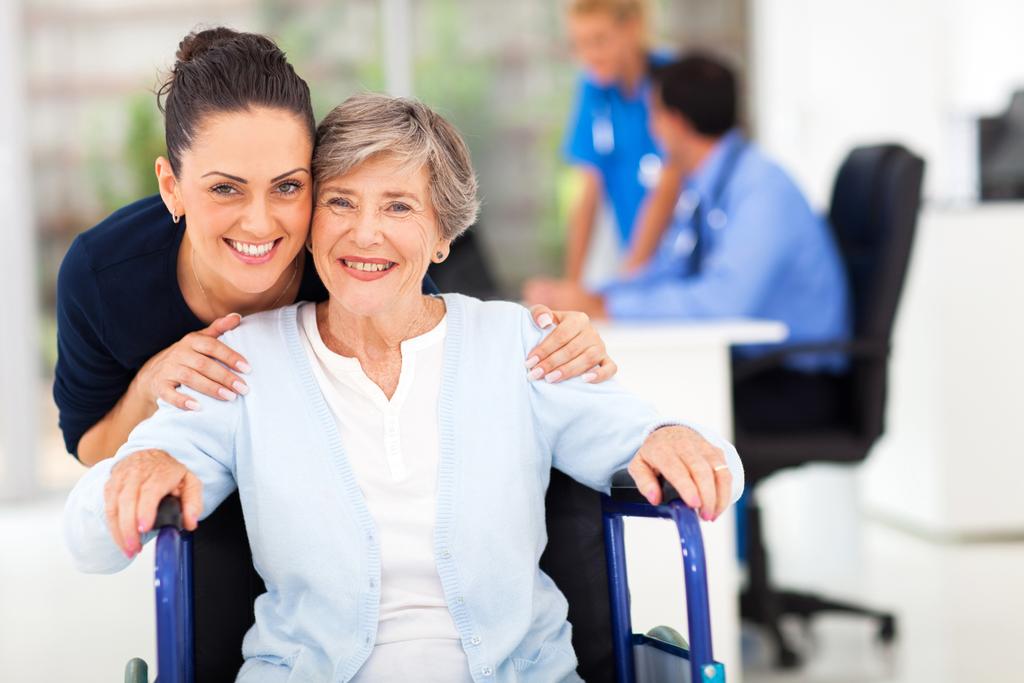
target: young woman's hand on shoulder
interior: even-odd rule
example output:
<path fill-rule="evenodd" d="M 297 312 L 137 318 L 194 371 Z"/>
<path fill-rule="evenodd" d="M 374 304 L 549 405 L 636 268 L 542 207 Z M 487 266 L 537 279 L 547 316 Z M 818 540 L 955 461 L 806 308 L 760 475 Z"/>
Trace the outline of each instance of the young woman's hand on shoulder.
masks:
<path fill-rule="evenodd" d="M 586 314 L 575 311 L 553 311 L 540 303 L 529 308 L 534 321 L 543 329 L 554 325 L 555 329 L 528 354 L 527 364 L 531 379 L 545 379 L 550 382 L 556 382 L 582 375 L 583 381 L 594 383 L 605 382 L 617 373 L 617 365 L 608 354 L 604 342 Z"/>
<path fill-rule="evenodd" d="M 239 314 L 230 314 L 214 321 L 206 328 L 188 334 L 179 341 L 154 355 L 139 371 L 136 381 L 144 396 L 154 404 L 158 398 L 185 410 L 199 410 L 199 403 L 177 390 L 183 385 L 205 395 L 222 400 L 234 400 L 238 394 L 248 394 L 248 387 L 239 373 L 247 373 L 250 368 L 244 357 L 218 339 L 220 335 L 237 327 L 241 319 Z"/>

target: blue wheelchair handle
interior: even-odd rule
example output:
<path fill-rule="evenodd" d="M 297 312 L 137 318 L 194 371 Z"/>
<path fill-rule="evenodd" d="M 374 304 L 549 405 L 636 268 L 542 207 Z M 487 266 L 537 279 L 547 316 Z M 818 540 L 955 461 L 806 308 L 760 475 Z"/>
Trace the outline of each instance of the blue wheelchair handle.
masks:
<path fill-rule="evenodd" d="M 183 517 L 180 500 L 176 496 L 167 495 L 159 503 L 153 528 L 157 529 L 168 526 L 176 528 L 180 531 L 184 530 Z"/>
<path fill-rule="evenodd" d="M 662 480 L 663 504 L 654 507 L 638 491 L 628 471 L 622 469 L 613 476 L 610 496 L 602 496 L 602 504 L 617 673 L 619 683 L 634 683 L 635 677 L 632 646 L 633 642 L 624 545 L 623 518 L 629 516 L 671 519 L 675 523 L 679 536 L 684 567 L 684 584 L 686 593 L 691 679 L 694 683 L 716 679 L 711 670 L 719 670 L 713 659 L 705 554 L 699 520 L 696 512 L 685 505 L 671 485 Z"/>
<path fill-rule="evenodd" d="M 157 683 L 195 683 L 194 656 L 192 635 L 194 631 L 192 597 L 192 534 L 183 529 L 180 500 L 172 496 L 167 496 L 160 502 L 154 528 L 159 529 L 156 546 L 155 579 L 157 630 Z"/>

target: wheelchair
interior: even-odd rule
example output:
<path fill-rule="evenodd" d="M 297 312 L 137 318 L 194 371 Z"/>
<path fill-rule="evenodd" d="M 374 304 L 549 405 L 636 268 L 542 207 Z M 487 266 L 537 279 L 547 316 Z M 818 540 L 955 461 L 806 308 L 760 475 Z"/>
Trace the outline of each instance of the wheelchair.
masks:
<path fill-rule="evenodd" d="M 610 496 L 601 495 L 601 511 L 609 589 L 615 680 L 619 683 L 725 683 L 725 667 L 713 659 L 705 559 L 698 514 L 686 506 L 668 482 L 663 482 L 663 504 L 653 507 L 639 492 L 627 470 L 621 470 L 613 478 Z M 643 635 L 632 632 L 626 568 L 623 521 L 627 516 L 672 519 L 678 531 L 684 568 L 689 643 L 670 627 L 660 626 Z M 157 638 L 157 683 L 195 683 L 194 617 L 192 582 L 192 534 L 183 530 L 180 502 L 170 495 L 161 501 L 155 526 L 159 530 L 156 542 L 155 579 Z M 148 683 L 148 665 L 137 657 L 127 663 L 124 683 Z"/>

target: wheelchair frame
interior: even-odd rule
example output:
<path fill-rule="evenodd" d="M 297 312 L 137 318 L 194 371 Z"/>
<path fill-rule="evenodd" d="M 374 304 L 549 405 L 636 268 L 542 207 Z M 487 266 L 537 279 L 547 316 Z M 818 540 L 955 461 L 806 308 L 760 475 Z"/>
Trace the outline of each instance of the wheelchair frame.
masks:
<path fill-rule="evenodd" d="M 620 683 L 670 683 L 662 678 L 643 680 L 637 677 L 637 658 L 653 650 L 689 661 L 687 682 L 684 667 L 680 678 L 687 683 L 725 683 L 724 667 L 713 660 L 705 557 L 699 520 L 695 511 L 685 506 L 668 484 L 663 485 L 663 505 L 652 506 L 639 494 L 626 471 L 615 474 L 610 496 L 601 496 L 617 678 Z M 623 520 L 627 516 L 672 519 L 678 531 L 684 565 L 684 580 L 687 602 L 687 617 L 690 641 L 688 650 L 657 638 L 632 632 L 625 554 Z M 194 683 L 194 620 L 192 608 L 192 534 L 183 530 L 179 500 L 168 495 L 160 504 L 156 525 L 160 530 L 156 541 L 155 584 L 157 619 L 157 683 Z M 147 671 L 144 661 L 133 659 L 126 670 L 126 682 L 146 679 Z"/>

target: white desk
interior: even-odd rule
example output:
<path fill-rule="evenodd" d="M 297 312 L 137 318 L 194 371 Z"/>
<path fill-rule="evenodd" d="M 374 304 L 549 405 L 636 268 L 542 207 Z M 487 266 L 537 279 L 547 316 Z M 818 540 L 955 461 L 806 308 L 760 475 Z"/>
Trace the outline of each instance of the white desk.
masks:
<path fill-rule="evenodd" d="M 741 344 L 780 342 L 788 335 L 784 324 L 770 321 L 733 320 L 708 323 L 637 324 L 611 323 L 598 327 L 610 353 L 620 367 L 618 378 L 625 386 L 652 403 L 667 418 L 678 418 L 698 423 L 730 438 L 732 431 L 730 346 Z M 626 546 L 634 632 L 644 632 L 657 625 L 666 624 L 686 634 L 685 602 L 679 541 L 673 524 L 665 520 L 628 519 L 626 523 Z M 729 683 L 738 683 L 741 678 L 739 615 L 739 574 L 735 544 L 735 519 L 731 509 L 714 523 L 702 523 L 709 576 L 709 591 L 715 659 L 725 664 Z"/>

